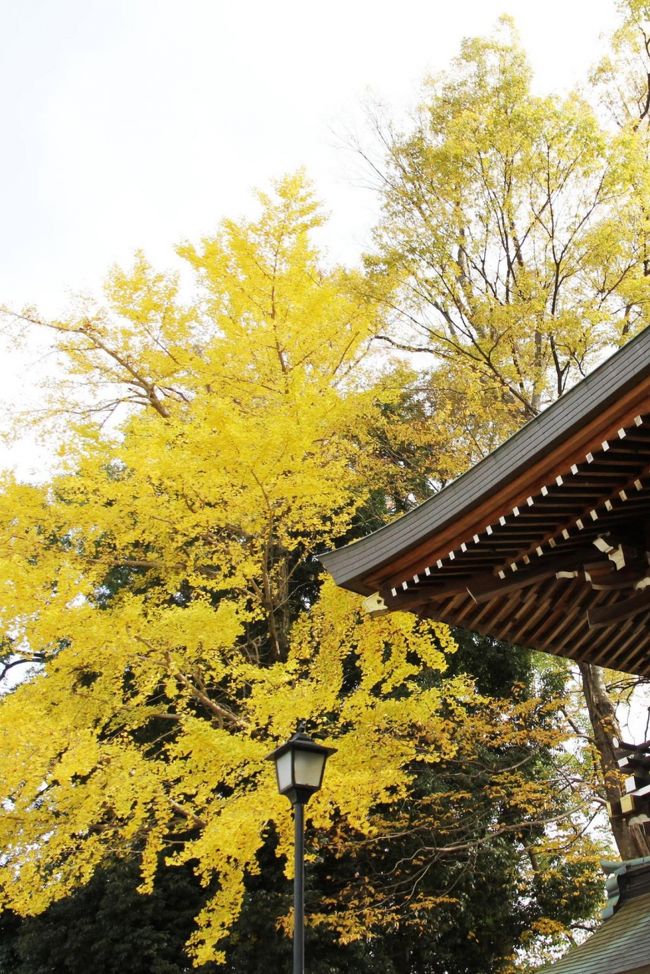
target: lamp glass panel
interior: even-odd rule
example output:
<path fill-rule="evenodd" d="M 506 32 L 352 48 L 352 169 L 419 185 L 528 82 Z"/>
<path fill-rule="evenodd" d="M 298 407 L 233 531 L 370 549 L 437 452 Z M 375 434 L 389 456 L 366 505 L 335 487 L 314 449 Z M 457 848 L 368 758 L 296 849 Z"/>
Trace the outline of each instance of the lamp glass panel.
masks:
<path fill-rule="evenodd" d="M 282 793 L 292 786 L 292 766 L 291 768 L 292 754 L 290 749 L 276 759 L 276 765 L 279 791 Z"/>
<path fill-rule="evenodd" d="M 295 781 L 296 785 L 317 789 L 320 787 L 324 764 L 326 755 L 318 752 L 305 750 L 296 749 L 295 756 Z"/>

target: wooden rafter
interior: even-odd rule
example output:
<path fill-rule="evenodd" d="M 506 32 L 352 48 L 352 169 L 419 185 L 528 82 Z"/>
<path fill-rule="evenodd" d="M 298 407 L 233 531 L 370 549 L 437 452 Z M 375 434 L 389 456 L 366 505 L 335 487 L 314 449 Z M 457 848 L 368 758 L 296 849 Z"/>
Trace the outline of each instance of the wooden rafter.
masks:
<path fill-rule="evenodd" d="M 368 595 L 378 591 L 383 598 L 382 611 L 403 609 L 506 640 L 571 657 L 650 674 L 650 516 L 650 328 L 481 463 L 422 506 L 372 535 L 323 559 L 339 584 Z"/>

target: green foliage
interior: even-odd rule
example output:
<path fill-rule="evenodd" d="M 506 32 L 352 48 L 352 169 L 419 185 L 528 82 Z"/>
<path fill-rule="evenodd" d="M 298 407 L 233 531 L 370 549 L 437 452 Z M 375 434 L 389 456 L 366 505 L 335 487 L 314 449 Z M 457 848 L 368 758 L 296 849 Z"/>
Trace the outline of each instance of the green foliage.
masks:
<path fill-rule="evenodd" d="M 145 896 L 138 892 L 139 872 L 136 860 L 106 863 L 87 884 L 35 917 L 20 918 L 8 913 L 3 914 L 1 939 L 7 956 L 0 970 L 5 974 L 86 974 L 90 970 L 104 974 L 183 974 L 190 969 L 184 945 L 192 930 L 195 914 L 206 896 L 188 869 L 162 870 L 155 890 Z M 208 964 L 198 969 L 201 974 L 210 974 L 217 971 L 216 965 Z"/>

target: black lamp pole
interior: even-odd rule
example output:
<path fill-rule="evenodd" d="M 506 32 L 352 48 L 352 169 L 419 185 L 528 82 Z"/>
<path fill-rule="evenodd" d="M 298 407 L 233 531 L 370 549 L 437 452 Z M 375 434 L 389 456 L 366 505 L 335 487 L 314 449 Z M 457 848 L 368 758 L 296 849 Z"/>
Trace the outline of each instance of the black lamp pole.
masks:
<path fill-rule="evenodd" d="M 294 922 L 293 945 L 293 974 L 304 974 L 304 881 L 305 877 L 304 860 L 304 802 L 296 802 L 293 807 L 294 813 L 294 831 L 295 837 L 294 860 Z"/>
<path fill-rule="evenodd" d="M 286 742 L 267 757 L 275 762 L 279 792 L 287 796 L 293 806 L 295 839 L 294 902 L 293 969 L 293 974 L 304 974 L 304 807 L 312 795 L 321 787 L 326 760 L 336 749 L 328 748 L 318 744 L 304 732 L 304 725 L 300 723 L 297 732 Z"/>

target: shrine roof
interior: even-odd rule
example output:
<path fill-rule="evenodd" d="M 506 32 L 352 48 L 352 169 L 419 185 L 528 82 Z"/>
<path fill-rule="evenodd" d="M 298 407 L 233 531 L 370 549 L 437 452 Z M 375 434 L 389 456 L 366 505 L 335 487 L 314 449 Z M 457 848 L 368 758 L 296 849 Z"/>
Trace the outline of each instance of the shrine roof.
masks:
<path fill-rule="evenodd" d="M 537 974 L 643 974 L 650 971 L 650 892 L 624 904 L 614 916 L 604 922 L 600 928 L 583 944 L 571 949 L 561 960 L 540 970 Z"/>
<path fill-rule="evenodd" d="M 405 609 L 506 640 L 623 669 L 650 670 L 650 573 L 647 568 L 650 531 L 650 329 L 646 329 L 480 463 L 414 510 L 363 539 L 321 558 L 338 585 L 366 595 L 379 591 L 386 609 Z M 638 646 L 631 646 L 641 630 L 643 637 Z"/>
<path fill-rule="evenodd" d="M 638 859 L 619 864 L 608 880 L 610 903 L 604 914 L 607 918 L 587 941 L 570 949 L 566 955 L 558 961 L 542 968 L 537 974 L 647 974 L 650 970 L 650 859 Z"/>

